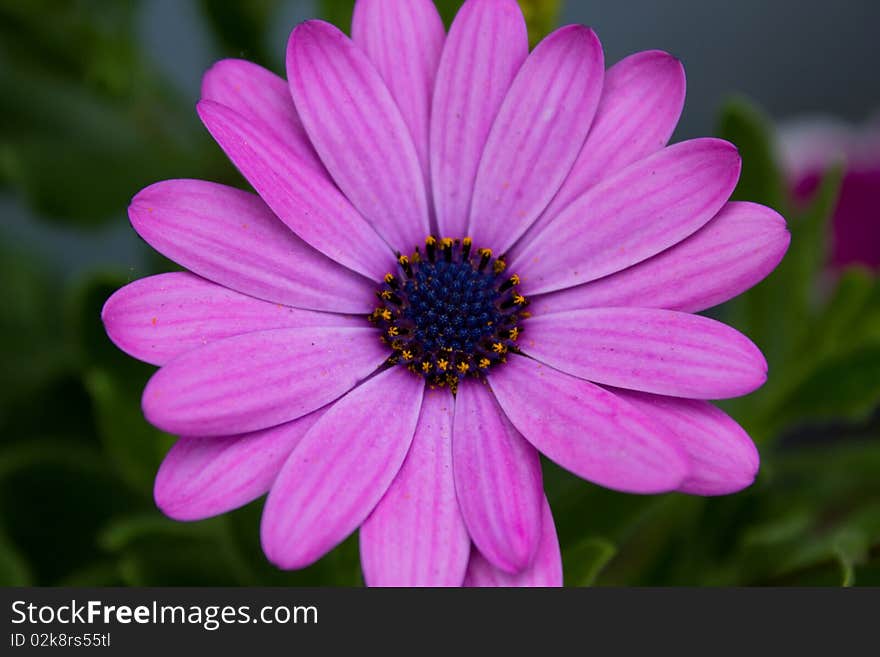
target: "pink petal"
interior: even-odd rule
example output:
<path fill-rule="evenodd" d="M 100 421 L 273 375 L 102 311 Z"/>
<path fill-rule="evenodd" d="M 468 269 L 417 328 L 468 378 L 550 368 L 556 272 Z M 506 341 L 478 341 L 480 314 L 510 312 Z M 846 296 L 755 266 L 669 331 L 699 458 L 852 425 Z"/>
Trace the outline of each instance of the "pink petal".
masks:
<path fill-rule="evenodd" d="M 722 140 L 708 138 L 688 141 L 670 146 L 627 167 L 591 188 L 568 206 L 510 260 L 510 268 L 522 275 L 529 294 L 549 292 L 593 280 L 635 264 L 677 243 L 703 226 L 721 209 L 735 187 L 740 172 L 740 158 L 734 146 Z"/>
<path fill-rule="evenodd" d="M 530 308 L 535 315 L 591 307 L 634 306 L 696 312 L 717 305 L 742 293 L 763 279 L 779 264 L 789 245 L 790 236 L 783 218 L 772 209 L 756 204 L 744 202 L 729 202 L 709 223 L 689 237 L 659 254 L 621 271 L 585 284 L 532 298 Z"/>
<path fill-rule="evenodd" d="M 430 131 L 430 152 L 433 195 L 439 230 L 442 236 L 464 236 L 467 227 L 474 182 L 489 132 L 514 77 L 528 54 L 528 40 L 525 22 L 516 0 L 468 0 L 460 9 L 449 31 L 438 69 L 433 101 Z"/>
<path fill-rule="evenodd" d="M 613 386 L 672 396 L 705 399 L 718 399 L 743 395 L 761 386 L 766 381 L 767 365 L 762 354 L 750 340 L 731 327 L 706 317 L 661 309 L 625 308 L 591 308 L 536 316 L 528 320 L 521 346 L 527 354 L 550 366 L 577 377 Z"/>
<path fill-rule="evenodd" d="M 699 400 L 680 399 L 631 391 L 615 390 L 618 395 L 666 426 L 673 432 L 676 442 L 686 453 L 690 461 L 690 473 L 678 490 L 682 492 L 699 495 L 725 495 L 744 489 L 752 484 L 758 471 L 760 459 L 755 445 L 743 429 L 731 418 L 711 403 Z"/>
<path fill-rule="evenodd" d="M 490 389 L 481 382 L 463 381 L 458 388 L 455 405 L 453 448 L 455 486 L 462 514 L 472 540 L 483 555 L 498 568 L 511 573 L 520 572 L 531 563 L 541 537 L 543 489 L 540 460 L 537 452 L 510 423 L 499 407 Z"/>
<path fill-rule="evenodd" d="M 218 340 L 242 334 L 269 329 L 318 326 L 335 327 L 364 325 L 361 317 L 303 310 L 266 302 L 237 293 L 188 273 L 175 272 L 139 279 L 120 289 L 109 298 L 102 309 L 102 319 L 109 337 L 122 350 L 138 359 L 160 366 L 178 355 Z"/>
<path fill-rule="evenodd" d="M 523 65 L 512 84 L 489 134 L 476 177 L 468 231 L 477 244 L 491 247 L 501 253 L 506 251 L 546 207 L 569 173 L 587 135 L 600 98 L 604 73 L 604 62 L 601 44 L 592 30 L 583 26 L 570 25 L 553 32 L 538 45 Z"/>
<path fill-rule="evenodd" d="M 600 102 L 588 136 L 568 176 L 556 195 L 541 216 L 522 238 L 521 243 L 527 243 L 567 205 L 602 179 L 630 164 L 664 147 L 667 143 L 678 121 L 685 99 L 685 75 L 681 62 L 667 53 L 655 50 L 636 53 L 618 62 L 606 72 Z M 510 253 L 516 253 L 520 247 L 519 243 Z"/>
<path fill-rule="evenodd" d="M 365 581 L 370 586 L 460 586 L 467 566 L 470 548 L 470 540 L 459 509 L 453 477 L 452 450 L 453 396 L 446 390 L 426 390 L 413 441 L 403 465 L 387 492 L 360 528 L 360 552 Z"/>
<path fill-rule="evenodd" d="M 129 216 L 135 230 L 159 252 L 201 276 L 234 290 L 269 301 L 313 309 L 357 313 L 370 312 L 373 287 L 367 279 L 337 264 L 304 242 L 279 220 L 257 195 L 225 186 L 200 180 L 168 180 L 151 185 L 138 193 L 129 207 Z"/>
<path fill-rule="evenodd" d="M 670 432 L 631 405 L 603 388 L 563 373 L 523 356 L 511 354 L 505 366 L 497 367 L 489 376 L 489 382 L 504 412 L 517 429 L 545 456 L 579 476 L 607 488 L 634 493 L 659 493 L 677 489 L 687 475 L 687 461 L 682 451 L 670 442 Z"/>
<path fill-rule="evenodd" d="M 247 60 L 235 59 L 224 59 L 214 64 L 205 74 L 202 81 L 201 95 L 202 99 L 215 101 L 234 110 L 251 122 L 260 121 L 280 138 L 302 162 L 309 165 L 318 173 L 328 176 L 304 129 L 297 113 L 286 81 L 268 70 Z"/>
<path fill-rule="evenodd" d="M 534 560 L 529 567 L 517 574 L 510 574 L 493 566 L 475 547 L 472 552 L 463 586 L 471 587 L 562 587 L 563 577 L 561 555 L 555 527 L 550 507 L 546 499 L 542 495 L 542 523 L 541 538 L 537 548 Z"/>
<path fill-rule="evenodd" d="M 413 140 L 401 113 L 384 82 L 363 51 L 352 43 L 342 32 L 330 24 L 314 20 L 299 24 L 291 33 L 287 54 L 287 67 L 291 93 L 306 130 L 321 159 L 343 193 L 394 249 L 406 252 L 423 242 L 430 229 L 424 179 Z"/>
<path fill-rule="evenodd" d="M 274 427 L 236 436 L 195 438 L 185 437 L 178 440 L 163 460 L 155 480 L 154 495 L 157 506 L 168 516 L 177 520 L 197 520 L 214 516 L 243 506 L 266 493 L 292 451 L 306 433 L 325 411 L 319 410 L 296 420 Z"/>
<path fill-rule="evenodd" d="M 431 102 L 435 80 L 445 37 L 444 24 L 431 0 L 360 0 L 355 5 L 352 23 L 352 38 L 367 54 L 388 88 L 408 128 L 416 148 L 426 185 L 430 186 L 429 159 L 429 138 Z"/>
<path fill-rule="evenodd" d="M 143 393 L 142 404 L 146 419 L 161 429 L 174 434 L 198 436 L 218 436 L 242 433 L 273 426 L 298 418 L 334 400 L 356 385 L 376 369 L 388 355 L 387 348 L 379 342 L 372 326 L 360 328 L 339 328 L 319 327 L 270 330 L 227 338 L 186 353 L 171 361 L 152 376 Z"/>
<path fill-rule="evenodd" d="M 313 168 L 260 123 L 250 122 L 233 110 L 209 100 L 201 100 L 196 107 L 204 124 L 232 161 L 278 217 L 304 241 L 331 259 L 374 280 L 379 280 L 393 263 L 390 251 L 373 229 L 325 176 L 315 172 Z"/>
<path fill-rule="evenodd" d="M 270 561 L 284 569 L 302 568 L 314 562 L 357 528 L 375 507 L 399 471 L 412 441 L 419 416 L 424 387 L 424 380 L 400 367 L 392 367 L 361 385 L 333 405 L 306 435 L 284 465 L 268 496 L 262 519 L 261 534 L 263 549 Z"/>

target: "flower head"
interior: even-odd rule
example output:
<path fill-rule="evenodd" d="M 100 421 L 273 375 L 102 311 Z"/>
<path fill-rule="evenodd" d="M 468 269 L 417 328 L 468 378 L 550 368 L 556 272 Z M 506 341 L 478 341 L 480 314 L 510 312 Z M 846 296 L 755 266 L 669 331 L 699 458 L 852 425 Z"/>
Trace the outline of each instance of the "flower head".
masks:
<path fill-rule="evenodd" d="M 287 50 L 288 83 L 251 63 L 226 59 L 206 73 L 198 112 L 204 124 L 258 194 L 195 180 L 166 181 L 141 190 L 129 208 L 133 226 L 148 243 L 192 272 L 164 274 L 134 282 L 109 299 L 102 314 L 110 337 L 130 355 L 161 366 L 143 392 L 143 413 L 157 427 L 181 436 L 160 467 L 155 486 L 156 503 L 168 516 L 185 520 L 214 516 L 268 493 L 262 517 L 262 545 L 269 559 L 282 568 L 306 567 L 359 527 L 365 581 L 372 585 L 559 585 L 562 579 L 559 548 L 542 481 L 539 452 L 585 479 L 623 492 L 725 494 L 751 484 L 759 455 L 743 429 L 706 400 L 746 394 L 765 381 L 766 361 L 747 338 L 721 323 L 693 314 L 736 295 L 768 275 L 789 244 L 783 219 L 767 207 L 728 202 L 741 166 L 735 147 L 716 138 L 666 145 L 681 112 L 685 88 L 682 64 L 662 51 L 639 52 L 605 70 L 601 45 L 590 28 L 566 25 L 529 51 L 523 16 L 514 0 L 468 0 L 447 33 L 428 0 L 359 0 L 350 40 L 332 25 L 312 20 L 294 28 Z"/>

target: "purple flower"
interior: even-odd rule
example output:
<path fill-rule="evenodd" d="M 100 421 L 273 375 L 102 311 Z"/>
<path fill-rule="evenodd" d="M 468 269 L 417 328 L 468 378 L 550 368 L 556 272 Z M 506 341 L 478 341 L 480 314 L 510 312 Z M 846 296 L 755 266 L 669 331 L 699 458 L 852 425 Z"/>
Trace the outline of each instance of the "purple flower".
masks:
<path fill-rule="evenodd" d="M 833 119 L 817 118 L 799 120 L 783 125 L 780 130 L 780 143 L 782 159 L 792 197 L 796 203 L 805 204 L 814 196 L 824 175 L 835 165 L 842 164 L 845 168 L 838 199 L 831 218 L 831 246 L 830 263 L 832 267 L 839 268 L 851 265 L 861 265 L 880 271 L 880 118 L 860 129 Z"/>
<path fill-rule="evenodd" d="M 110 338 L 130 355 L 161 366 L 143 392 L 143 413 L 156 427 L 181 436 L 160 467 L 155 486 L 156 504 L 173 519 L 192 520 L 223 513 L 267 493 L 261 528 L 264 552 L 281 569 L 307 567 L 359 527 L 362 567 L 369 585 L 561 585 L 560 553 L 551 512 L 543 492 L 539 452 L 588 481 L 623 492 L 716 495 L 734 492 L 752 483 L 760 460 L 752 441 L 736 423 L 706 400 L 747 394 L 766 381 L 766 363 L 756 346 L 734 329 L 694 313 L 733 297 L 765 277 L 780 262 L 790 240 L 782 217 L 764 206 L 727 202 L 741 171 L 737 150 L 720 139 L 699 139 L 665 147 L 683 107 L 685 84 L 681 63 L 662 51 L 638 52 L 605 71 L 601 46 L 591 29 L 573 24 L 553 32 L 529 54 L 524 20 L 515 0 L 468 0 L 446 35 L 434 6 L 428 1 L 360 0 L 354 14 L 353 42 L 328 23 L 310 20 L 293 30 L 287 52 L 288 83 L 247 61 L 223 60 L 206 73 L 198 112 L 209 131 L 260 196 L 195 179 L 160 182 L 138 193 L 129 210 L 133 226 L 150 245 L 194 273 L 169 273 L 133 282 L 108 299 L 102 315 Z"/>

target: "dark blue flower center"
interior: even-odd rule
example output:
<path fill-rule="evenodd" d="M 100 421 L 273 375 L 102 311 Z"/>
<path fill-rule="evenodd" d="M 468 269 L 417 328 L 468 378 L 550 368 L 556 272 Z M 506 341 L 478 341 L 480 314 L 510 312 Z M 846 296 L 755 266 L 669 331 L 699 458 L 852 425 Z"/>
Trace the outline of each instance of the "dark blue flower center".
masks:
<path fill-rule="evenodd" d="M 401 364 L 436 385 L 448 385 L 454 392 L 459 381 L 466 376 L 480 377 L 491 367 L 506 361 L 508 352 L 516 349 L 516 343 L 522 331 L 521 322 L 529 315 L 526 311 L 527 301 L 519 292 L 519 276 L 505 273 L 506 265 L 503 258 L 493 258 L 490 249 L 473 250 L 470 238 L 439 240 L 432 236 L 427 238 L 424 253 L 418 247 L 411 256 L 398 255 L 397 272 L 387 274 L 377 294 L 381 303 L 368 318 L 382 331 L 381 339 L 393 349 L 388 364 Z"/>

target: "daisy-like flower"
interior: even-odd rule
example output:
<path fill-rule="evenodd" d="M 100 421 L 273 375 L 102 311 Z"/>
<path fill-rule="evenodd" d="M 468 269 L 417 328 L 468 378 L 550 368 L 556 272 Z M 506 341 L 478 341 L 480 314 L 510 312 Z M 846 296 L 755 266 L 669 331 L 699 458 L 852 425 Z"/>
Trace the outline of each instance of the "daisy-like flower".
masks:
<path fill-rule="evenodd" d="M 779 130 L 781 158 L 793 200 L 800 204 L 807 204 L 815 194 L 824 175 L 834 166 L 843 165 L 845 169 L 836 205 L 831 218 L 831 242 L 830 265 L 836 269 L 858 264 L 880 272 L 880 115 L 863 127 L 854 126 L 830 117 L 802 118 L 782 125 Z"/>
<path fill-rule="evenodd" d="M 287 51 L 287 82 L 248 61 L 222 60 L 205 75 L 198 112 L 206 127 L 258 194 L 195 180 L 162 181 L 139 192 L 129 210 L 133 226 L 148 243 L 192 272 L 159 275 L 134 282 L 110 297 L 102 314 L 110 338 L 130 355 L 161 366 L 143 391 L 143 412 L 153 425 L 181 437 L 167 455 L 154 483 L 156 503 L 171 518 L 194 520 L 225 512 L 267 494 L 261 528 L 263 550 L 274 565 L 290 570 L 311 564 L 359 527 L 362 567 L 368 585 L 559 585 L 563 581 L 559 547 L 542 480 L 539 452 L 591 483 L 630 493 L 728 494 L 751 484 L 759 464 L 754 444 L 736 423 L 706 400 L 746 394 L 764 383 L 767 365 L 757 347 L 732 328 L 693 313 L 719 303 L 757 283 L 779 263 L 789 239 L 782 217 L 759 204 L 728 202 L 741 168 L 734 146 L 713 138 L 666 145 L 682 109 L 685 85 L 681 63 L 663 51 L 640 52 L 605 70 L 600 42 L 589 28 L 571 24 L 552 33 L 529 54 L 525 23 L 515 0 L 467 0 L 447 33 L 428 0 L 359 0 L 350 39 L 330 24 L 311 20 L 294 28 Z"/>

